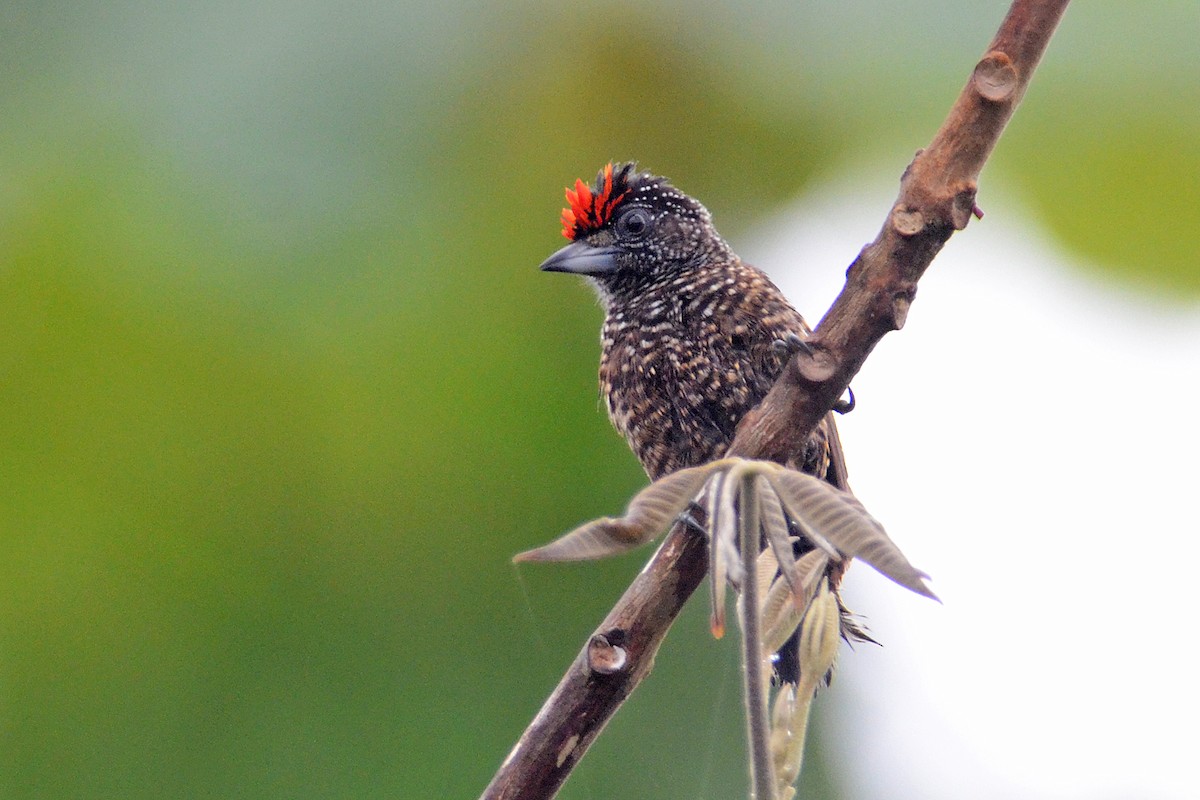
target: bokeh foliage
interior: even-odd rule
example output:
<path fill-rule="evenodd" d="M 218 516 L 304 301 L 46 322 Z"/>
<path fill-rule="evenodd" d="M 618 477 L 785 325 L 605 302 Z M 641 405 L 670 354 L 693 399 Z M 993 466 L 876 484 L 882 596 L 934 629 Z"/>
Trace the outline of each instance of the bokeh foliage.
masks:
<path fill-rule="evenodd" d="M 595 403 L 597 306 L 583 287 L 533 269 L 557 244 L 561 185 L 612 158 L 636 157 L 704 199 L 733 238 L 818 176 L 862 156 L 894 156 L 896 170 L 932 132 L 1004 10 L 979 1 L 945 15 L 881 7 L 677 5 L 335 6 L 262 2 L 174 9 L 140 4 L 9 4 L 0 14 L 0 58 L 10 79 L 0 90 L 0 470 L 0 798 L 181 797 L 467 797 L 475 795 L 645 554 L 610 563 L 513 570 L 507 558 L 586 519 L 619 510 L 644 479 Z M 1127 285 L 1195 298 L 1200 275 L 1183 231 L 1200 229 L 1200 121 L 1194 49 L 1186 3 L 1144 4 L 1143 19 L 1116 2 L 1074 8 L 987 176 L 1021 185 L 1044 223 Z M 562 796 L 736 797 L 744 783 L 733 643 L 708 641 L 702 612 L 684 615 L 651 680 L 617 718 Z M 1097 48 L 1115 31 L 1125 38 L 1097 64 Z M 1163 70 L 1137 65 L 1152 47 Z"/>

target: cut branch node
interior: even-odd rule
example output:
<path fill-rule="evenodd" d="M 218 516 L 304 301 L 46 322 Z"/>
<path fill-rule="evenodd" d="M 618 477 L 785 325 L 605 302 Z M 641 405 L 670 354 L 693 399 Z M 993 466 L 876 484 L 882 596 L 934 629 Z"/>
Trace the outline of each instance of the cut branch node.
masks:
<path fill-rule="evenodd" d="M 973 74 L 972 84 L 983 99 L 997 103 L 1003 102 L 1012 98 L 1019 84 L 1019 75 L 1009 56 L 1002 51 L 991 51 L 977 65 Z"/>
<path fill-rule="evenodd" d="M 623 671 L 628 661 L 626 650 L 619 646 L 615 641 L 624 639 L 624 632 L 620 630 L 613 630 L 608 635 L 602 634 L 594 634 L 589 641 L 587 649 L 587 660 L 589 669 L 594 673 L 602 675 L 610 675 Z"/>
<path fill-rule="evenodd" d="M 892 217 L 892 226 L 901 237 L 909 238 L 918 234 L 925 228 L 925 217 L 919 209 L 912 209 L 903 205 L 896 205 L 893 210 Z"/>
<path fill-rule="evenodd" d="M 817 386 L 830 380 L 836 374 L 836 365 L 833 358 L 826 352 L 822 350 L 816 350 L 813 354 L 799 353 L 793 359 L 801 385 Z"/>

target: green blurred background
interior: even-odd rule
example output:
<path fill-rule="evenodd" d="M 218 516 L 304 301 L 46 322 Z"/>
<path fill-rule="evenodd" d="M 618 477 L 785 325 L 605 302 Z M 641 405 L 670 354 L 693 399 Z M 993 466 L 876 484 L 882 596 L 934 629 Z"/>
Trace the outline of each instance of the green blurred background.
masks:
<path fill-rule="evenodd" d="M 0 798 L 442 798 L 476 796 L 590 632 L 647 555 L 594 564 L 513 569 L 508 557 L 589 518 L 618 510 L 644 477 L 596 403 L 598 306 L 578 282 L 539 275 L 535 266 L 558 245 L 562 186 L 613 158 L 635 158 L 704 200 L 732 241 L 815 179 L 868 159 L 902 168 L 932 134 L 1005 12 L 1005 2 L 459 4 L 280 2 L 116 3 L 6 2 L 0 18 L 0 534 Z M 1180 298 L 1200 298 L 1200 273 L 1190 235 L 1200 229 L 1200 13 L 1193 2 L 1092 2 L 1073 6 L 983 181 L 1016 187 L 1042 222 L 1097 270 L 1090 278 Z M 560 795 L 565 798 L 742 796 L 745 786 L 734 640 L 712 643 L 701 610 L 689 609 L 660 655 L 655 674 L 616 719 Z M 817 738 L 807 779 L 814 791 L 838 792 Z"/>

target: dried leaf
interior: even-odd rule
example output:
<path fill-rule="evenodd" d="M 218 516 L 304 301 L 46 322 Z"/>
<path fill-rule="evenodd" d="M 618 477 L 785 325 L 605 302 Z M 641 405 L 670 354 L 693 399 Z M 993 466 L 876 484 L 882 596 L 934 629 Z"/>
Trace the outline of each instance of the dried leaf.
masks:
<path fill-rule="evenodd" d="M 914 567 L 887 535 L 881 524 L 867 513 L 861 503 L 849 495 L 816 478 L 792 470 L 780 469 L 767 474 L 789 514 L 801 527 L 806 535 L 819 545 L 823 541 L 846 556 L 860 559 L 890 579 L 914 592 L 936 600 L 936 596 L 923 582 L 928 576 Z"/>
<path fill-rule="evenodd" d="M 654 482 L 637 494 L 630 503 L 623 518 L 606 517 L 587 523 L 544 546 L 518 554 L 513 560 L 517 562 L 532 561 L 565 561 L 594 559 L 619 554 L 651 541 L 673 523 L 699 492 L 710 475 L 723 466 L 722 462 L 714 462 L 700 466 L 677 471 Z"/>

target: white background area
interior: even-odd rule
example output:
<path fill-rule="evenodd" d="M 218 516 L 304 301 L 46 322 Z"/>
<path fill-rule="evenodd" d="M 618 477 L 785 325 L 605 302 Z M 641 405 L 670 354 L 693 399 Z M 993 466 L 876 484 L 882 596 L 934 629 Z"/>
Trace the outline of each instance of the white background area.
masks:
<path fill-rule="evenodd" d="M 843 648 L 837 681 L 821 705 L 848 769 L 846 789 L 861 798 L 1200 798 L 1195 772 L 1200 714 L 1198 486 L 1200 433 L 1200 306 L 1178 304 L 1131 287 L 1103 283 L 1054 244 L 1014 195 L 986 182 L 979 201 L 987 215 L 954 236 L 923 279 L 904 330 L 885 337 L 853 384 L 860 405 L 840 422 L 854 489 L 915 565 L 929 573 L 943 605 L 910 594 L 861 564 L 850 571 L 843 595 L 885 647 Z M 761 230 L 744 255 L 766 268 L 814 325 L 841 286 L 839 272 L 875 234 L 897 187 L 849 179 L 823 186 Z"/>

